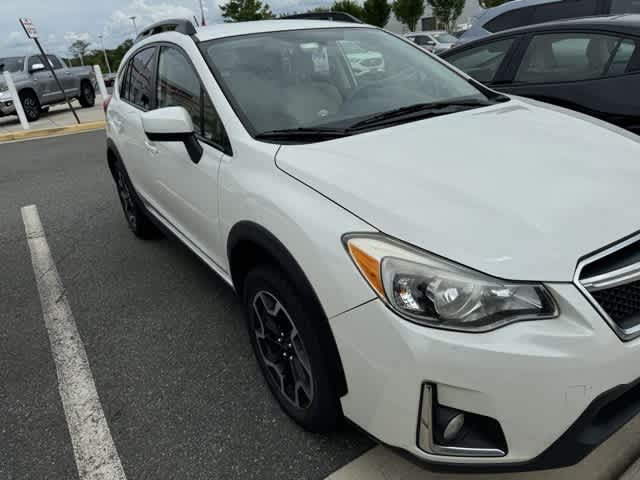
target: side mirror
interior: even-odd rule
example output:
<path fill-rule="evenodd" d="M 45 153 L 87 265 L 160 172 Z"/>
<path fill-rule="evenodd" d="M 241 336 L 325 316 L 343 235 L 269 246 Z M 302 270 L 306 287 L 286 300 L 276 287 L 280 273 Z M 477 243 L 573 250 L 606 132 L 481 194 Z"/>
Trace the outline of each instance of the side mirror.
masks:
<path fill-rule="evenodd" d="M 35 65 L 34 63 L 30 70 L 32 74 L 39 71 L 42 71 L 46 69 L 45 65 L 41 63 L 36 63 Z"/>
<path fill-rule="evenodd" d="M 198 163 L 202 157 L 203 149 L 196 137 L 191 117 L 184 107 L 166 107 L 146 112 L 142 114 L 142 120 L 143 128 L 149 140 L 160 142 L 183 142 L 191 159 L 194 163 Z"/>

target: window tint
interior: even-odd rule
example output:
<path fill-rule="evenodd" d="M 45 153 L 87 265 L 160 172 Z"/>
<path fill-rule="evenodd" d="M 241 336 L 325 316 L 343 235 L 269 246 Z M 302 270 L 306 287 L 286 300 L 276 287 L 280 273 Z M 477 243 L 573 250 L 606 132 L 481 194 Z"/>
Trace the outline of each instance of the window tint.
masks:
<path fill-rule="evenodd" d="M 60 61 L 57 57 L 52 55 L 48 55 L 47 57 L 54 69 L 59 69 L 63 68 L 63 67 Z"/>
<path fill-rule="evenodd" d="M 512 38 L 495 42 L 462 52 L 456 55 L 448 57 L 447 61 L 459 68 L 472 77 L 481 82 L 488 83 L 493 81 L 508 51 L 516 38 Z"/>
<path fill-rule="evenodd" d="M 175 48 L 169 47 L 162 47 L 160 54 L 158 73 L 158 107 L 182 106 L 188 111 L 192 119 L 196 133 L 205 139 L 216 144 L 222 148 L 228 147 L 229 143 L 221 121 L 211 101 L 202 86 L 199 78 L 195 70 L 182 52 Z"/>
<path fill-rule="evenodd" d="M 486 23 L 483 28 L 493 33 L 530 24 L 529 23 L 533 12 L 533 7 L 527 7 L 508 11 L 498 16 Z"/>
<path fill-rule="evenodd" d="M 617 50 L 609 68 L 608 73 L 609 76 L 620 75 L 625 73 L 632 57 L 638 47 L 634 41 L 626 39 L 621 42 Z"/>
<path fill-rule="evenodd" d="M 123 99 L 129 99 L 130 79 L 130 62 L 128 62 L 123 69 L 120 80 L 120 97 Z"/>
<path fill-rule="evenodd" d="M 429 45 L 429 44 L 433 45 L 434 44 L 433 40 L 429 37 L 425 35 L 424 35 L 414 37 L 415 44 L 422 45 Z"/>
<path fill-rule="evenodd" d="M 145 110 L 152 108 L 153 90 L 153 79 L 154 65 L 156 52 L 156 48 L 148 48 L 137 53 L 131 60 L 129 66 L 129 83 L 125 99 Z"/>
<path fill-rule="evenodd" d="M 175 48 L 163 47 L 161 50 L 158 71 L 158 108 L 174 106 L 183 106 L 191 116 L 196 132 L 202 132 L 201 97 L 202 92 L 200 80 L 195 71 L 184 55 Z"/>
<path fill-rule="evenodd" d="M 31 70 L 35 64 L 41 64 L 45 66 L 46 67 L 47 66 L 45 62 L 42 59 L 40 55 L 34 55 L 29 58 L 28 68 Z"/>
<path fill-rule="evenodd" d="M 612 0 L 610 13 L 614 14 L 629 13 L 640 13 L 640 0 Z"/>
<path fill-rule="evenodd" d="M 557 82 L 581 80 L 597 78 L 603 75 L 605 69 L 618 42 L 617 38 L 608 36 L 576 33 L 570 34 L 551 34 L 534 37 L 529 46 L 514 80 L 522 82 Z"/>
<path fill-rule="evenodd" d="M 549 21 L 595 15 L 597 12 L 597 4 L 596 0 L 564 0 L 564 1 L 545 4 L 534 7 L 531 23 L 540 23 Z"/>

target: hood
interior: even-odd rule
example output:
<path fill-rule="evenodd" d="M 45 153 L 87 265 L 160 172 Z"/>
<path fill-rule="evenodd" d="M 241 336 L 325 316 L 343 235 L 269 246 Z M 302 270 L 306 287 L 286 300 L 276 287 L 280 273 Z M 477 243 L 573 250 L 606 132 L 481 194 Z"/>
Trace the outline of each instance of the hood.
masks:
<path fill-rule="evenodd" d="M 470 267 L 504 279 L 548 281 L 571 281 L 579 258 L 616 241 L 640 229 L 640 137 L 590 117 L 530 100 L 514 98 L 510 102 L 438 117 L 315 144 L 282 146 L 276 160 L 278 167 L 334 201 L 384 233 Z"/>

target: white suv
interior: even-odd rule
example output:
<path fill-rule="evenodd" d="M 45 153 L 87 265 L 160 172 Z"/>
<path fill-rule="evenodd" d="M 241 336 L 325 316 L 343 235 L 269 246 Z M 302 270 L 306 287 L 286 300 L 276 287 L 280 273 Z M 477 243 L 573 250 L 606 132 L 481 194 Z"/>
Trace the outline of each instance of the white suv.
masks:
<path fill-rule="evenodd" d="M 317 432 L 333 429 L 345 416 L 384 443 L 406 451 L 428 462 L 475 468 L 551 468 L 575 463 L 640 411 L 640 236 L 640 137 L 571 111 L 493 92 L 407 40 L 367 25 L 305 20 L 278 20 L 218 25 L 197 30 L 186 21 L 148 28 L 124 59 L 107 113 L 108 160 L 130 228 L 141 238 L 151 237 L 158 226 L 176 236 L 234 288 L 246 306 L 249 336 L 267 383 L 284 410 L 303 427 Z M 349 41 L 382 55 L 386 69 L 377 76 L 357 76 L 339 43 Z"/>

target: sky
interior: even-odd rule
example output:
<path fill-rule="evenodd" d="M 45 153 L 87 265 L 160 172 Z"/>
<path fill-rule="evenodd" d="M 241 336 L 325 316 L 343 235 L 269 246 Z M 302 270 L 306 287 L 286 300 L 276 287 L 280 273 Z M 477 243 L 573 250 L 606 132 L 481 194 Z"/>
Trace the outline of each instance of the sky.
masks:
<path fill-rule="evenodd" d="M 104 43 L 107 48 L 115 47 L 125 39 L 134 37 L 134 28 L 130 17 L 135 15 L 138 29 L 165 18 L 191 18 L 195 15 L 200 18 L 199 0 L 0 0 L 0 57 L 5 56 L 28 54 L 35 50 L 34 41 L 28 40 L 17 19 L 23 17 L 31 18 L 38 30 L 40 39 L 44 47 L 48 52 L 70 57 L 68 49 L 73 41 L 80 39 L 92 42 L 91 49 L 97 49 L 101 46 L 99 35 L 103 35 Z M 319 6 L 330 6 L 332 0 L 266 0 L 274 13 L 301 12 Z M 226 0 L 202 0 L 205 7 L 205 15 L 209 24 L 222 21 L 218 4 Z"/>

